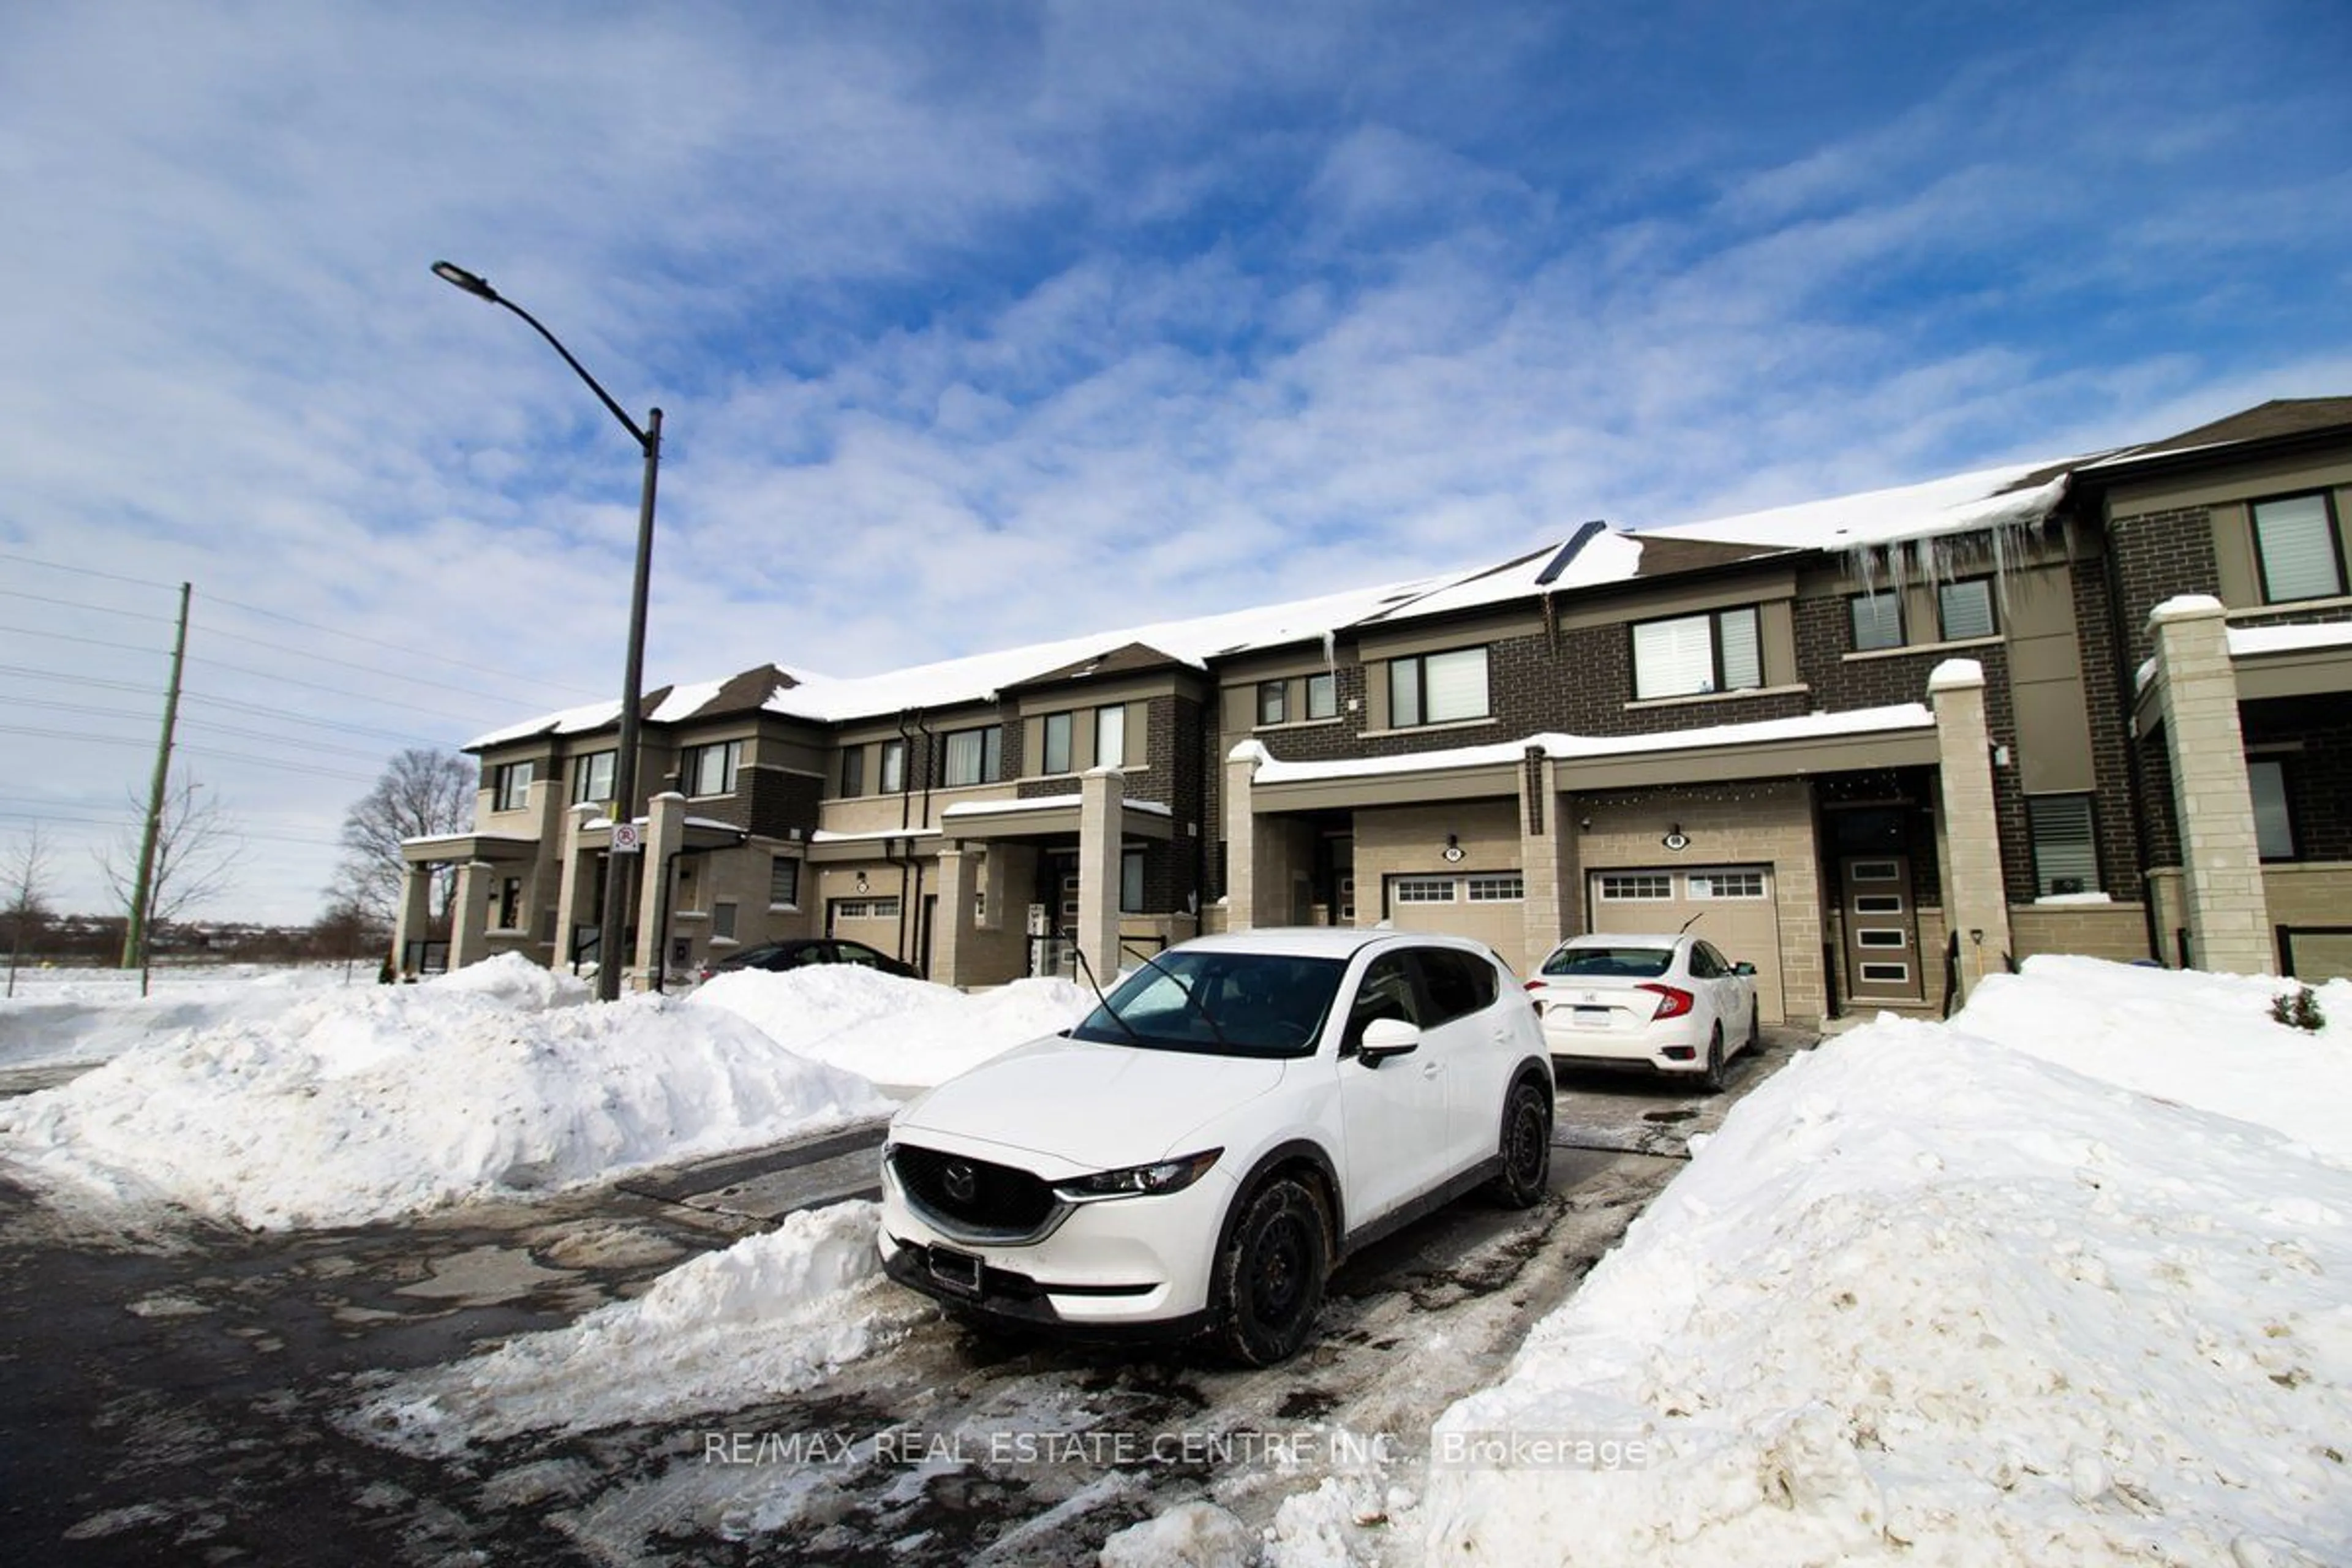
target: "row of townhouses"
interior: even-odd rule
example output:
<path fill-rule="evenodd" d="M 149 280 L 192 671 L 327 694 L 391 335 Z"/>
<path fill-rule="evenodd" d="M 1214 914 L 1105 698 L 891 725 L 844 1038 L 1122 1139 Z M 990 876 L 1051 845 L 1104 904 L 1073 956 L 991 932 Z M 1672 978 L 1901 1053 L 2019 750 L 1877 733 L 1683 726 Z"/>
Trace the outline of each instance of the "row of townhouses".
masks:
<path fill-rule="evenodd" d="M 1806 1023 L 1853 1007 L 1937 1008 L 2003 963 L 2053 951 L 2314 978 L 2352 972 L 2352 398 L 2277 401 L 2144 447 L 1688 526 L 1627 532 L 1595 521 L 1532 553 L 1409 583 L 838 680 L 772 666 L 646 696 L 638 800 L 614 802 L 617 704 L 543 716 L 475 741 L 484 780 L 473 832 L 410 843 L 400 952 L 420 962 L 432 867 L 457 866 L 447 963 L 512 952 L 557 966 L 593 958 L 615 820 L 638 825 L 624 963 L 640 985 L 781 938 L 833 937 L 907 960 L 935 980 L 969 987 L 1086 964 L 1097 977 L 1197 932 L 1290 923 L 1381 924 L 1473 935 L 1524 970 L 1566 932 L 1694 929 L 1756 968 L 1766 1017 Z"/>

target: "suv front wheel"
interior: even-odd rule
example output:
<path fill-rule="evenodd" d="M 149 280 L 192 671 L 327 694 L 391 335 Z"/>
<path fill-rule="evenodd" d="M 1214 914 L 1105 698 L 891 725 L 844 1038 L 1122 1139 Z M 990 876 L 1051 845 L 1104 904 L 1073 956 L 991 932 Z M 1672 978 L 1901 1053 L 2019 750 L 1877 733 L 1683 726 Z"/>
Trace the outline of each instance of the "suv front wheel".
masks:
<path fill-rule="evenodd" d="M 1303 1347 L 1313 1332 L 1328 1265 L 1322 1203 L 1306 1183 L 1286 1176 L 1266 1184 L 1248 1197 L 1217 1260 L 1213 1299 L 1220 1304 L 1224 1347 L 1244 1365 L 1266 1366 L 1286 1360 Z"/>

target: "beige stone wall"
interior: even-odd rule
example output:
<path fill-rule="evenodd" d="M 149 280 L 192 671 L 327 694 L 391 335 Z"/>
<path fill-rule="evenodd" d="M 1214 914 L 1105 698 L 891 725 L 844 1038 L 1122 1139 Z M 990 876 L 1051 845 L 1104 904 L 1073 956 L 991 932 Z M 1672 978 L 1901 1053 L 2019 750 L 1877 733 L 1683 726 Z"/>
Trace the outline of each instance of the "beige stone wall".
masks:
<path fill-rule="evenodd" d="M 1722 791 L 1656 790 L 1634 796 L 1577 796 L 1570 805 L 1576 819 L 1592 824 L 1580 830 L 1575 853 L 1583 875 L 1612 868 L 1644 868 L 1667 865 L 1767 864 L 1772 868 L 1777 903 L 1780 976 L 1783 1012 L 1788 1021 L 1812 1026 L 1823 1019 L 1827 1000 L 1823 959 L 1822 893 L 1811 788 L 1801 780 L 1761 782 Z M 1664 849 L 1660 839 L 1676 824 L 1692 842 L 1680 855 Z"/>
<path fill-rule="evenodd" d="M 2271 917 L 2276 924 L 2300 928 L 2352 926 L 2352 863 L 2314 863 L 2266 867 L 2264 878 Z M 2328 978 L 2352 978 L 2352 938 L 2313 936 L 2302 939 L 2294 945 L 2297 977 L 2310 983 Z"/>
<path fill-rule="evenodd" d="M 1381 923 L 1386 878 L 1395 874 L 1504 872 L 1522 869 L 1517 801 L 1507 799 L 1359 810 L 1354 816 L 1357 925 L 1368 928 Z M 1388 911 L 1397 925 L 1405 929 L 1444 929 L 1488 942 L 1516 971 L 1528 963 L 1522 905 L 1514 902 L 1475 906 L 1458 904 Z M 1464 854 L 1458 862 L 1448 863 L 1442 856 L 1450 833 Z M 1435 916 L 1436 920 L 1416 920 L 1416 913 Z"/>
<path fill-rule="evenodd" d="M 2185 895 L 2196 967 L 2220 972 L 2254 973 L 2276 967 L 2245 762 L 2236 684 L 2221 610 L 2216 607 L 2159 611 L 2153 616 L 2167 744 L 2185 857 Z"/>
<path fill-rule="evenodd" d="M 2116 902 L 2103 905 L 2012 905 L 2011 914 L 2017 959 L 2045 953 L 2076 954 L 2127 963 L 2149 957 L 2145 904 Z"/>

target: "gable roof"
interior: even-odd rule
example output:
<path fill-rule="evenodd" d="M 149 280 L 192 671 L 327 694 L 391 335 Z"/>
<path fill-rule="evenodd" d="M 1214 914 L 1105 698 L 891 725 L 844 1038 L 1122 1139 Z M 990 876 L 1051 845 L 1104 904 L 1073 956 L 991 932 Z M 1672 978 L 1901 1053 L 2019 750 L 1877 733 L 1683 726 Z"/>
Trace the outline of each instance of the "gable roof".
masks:
<path fill-rule="evenodd" d="M 2152 459 L 2229 446 L 2255 444 L 2352 427 L 2352 396 L 2293 399 L 2275 399 L 2155 442 L 2123 448 L 2081 466 L 2085 471 L 2125 467 Z"/>

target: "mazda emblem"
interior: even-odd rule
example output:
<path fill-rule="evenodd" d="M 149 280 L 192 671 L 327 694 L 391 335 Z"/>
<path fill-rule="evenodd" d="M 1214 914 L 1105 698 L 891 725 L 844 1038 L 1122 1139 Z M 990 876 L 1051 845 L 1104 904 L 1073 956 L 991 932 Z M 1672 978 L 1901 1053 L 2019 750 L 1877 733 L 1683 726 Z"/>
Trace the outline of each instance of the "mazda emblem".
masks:
<path fill-rule="evenodd" d="M 942 1167 L 942 1184 L 947 1195 L 959 1202 L 968 1203 L 974 1197 L 976 1190 L 976 1173 L 970 1164 L 960 1162 L 950 1162 Z"/>

